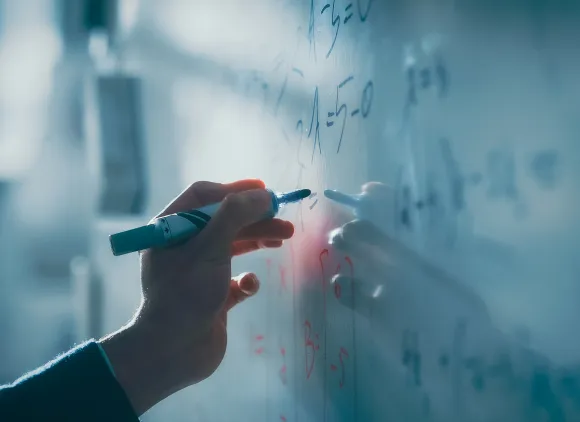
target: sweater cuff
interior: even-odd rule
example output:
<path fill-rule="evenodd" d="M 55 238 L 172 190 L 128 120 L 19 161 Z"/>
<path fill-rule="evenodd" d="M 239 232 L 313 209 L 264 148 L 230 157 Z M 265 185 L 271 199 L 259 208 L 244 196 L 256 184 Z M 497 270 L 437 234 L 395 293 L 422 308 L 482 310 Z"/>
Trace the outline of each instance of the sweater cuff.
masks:
<path fill-rule="evenodd" d="M 96 343 L 103 358 L 107 364 L 108 367 L 112 375 L 116 378 L 116 375 L 113 367 L 105 351 L 102 346 L 98 341 L 97 343 Z"/>
<path fill-rule="evenodd" d="M 84 343 L 34 371 L 30 372 L 11 385 L 8 392 L 15 407 L 19 409 L 20 415 L 19 420 L 82 420 L 87 422 L 112 420 L 138 422 L 138 418 L 133 409 L 129 399 L 114 375 L 96 340 L 91 340 Z M 34 403 L 29 406 L 25 404 L 32 398 Z"/>

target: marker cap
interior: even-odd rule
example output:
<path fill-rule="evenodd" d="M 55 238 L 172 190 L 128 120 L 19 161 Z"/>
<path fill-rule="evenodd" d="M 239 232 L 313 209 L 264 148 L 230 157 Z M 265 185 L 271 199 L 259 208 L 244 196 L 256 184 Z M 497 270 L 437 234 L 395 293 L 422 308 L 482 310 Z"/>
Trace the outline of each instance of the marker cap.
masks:
<path fill-rule="evenodd" d="M 140 227 L 108 236 L 114 256 L 122 255 L 150 248 L 163 241 L 163 239 L 157 239 L 159 235 L 156 231 L 156 226 L 152 224 Z"/>

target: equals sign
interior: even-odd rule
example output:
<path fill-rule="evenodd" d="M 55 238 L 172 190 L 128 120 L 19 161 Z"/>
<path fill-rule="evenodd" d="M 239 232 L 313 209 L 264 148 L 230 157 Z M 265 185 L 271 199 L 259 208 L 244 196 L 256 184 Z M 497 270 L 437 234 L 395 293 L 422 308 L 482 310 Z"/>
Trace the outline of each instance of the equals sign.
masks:
<path fill-rule="evenodd" d="M 259 347 L 255 349 L 254 352 L 257 355 L 261 355 L 264 351 L 264 347 Z M 256 341 L 262 341 L 264 340 L 264 336 L 262 335 L 257 335 L 255 338 Z"/>
<path fill-rule="evenodd" d="M 327 127 L 330 127 L 334 125 L 334 122 L 332 121 L 327 121 L 326 123 Z M 330 118 L 334 116 L 336 114 L 333 112 L 328 112 L 328 118 Z"/>
<path fill-rule="evenodd" d="M 343 23 L 345 24 L 352 18 L 353 14 L 352 12 L 345 18 Z M 351 3 L 345 8 L 345 12 L 348 12 L 352 7 L 352 3 Z"/>

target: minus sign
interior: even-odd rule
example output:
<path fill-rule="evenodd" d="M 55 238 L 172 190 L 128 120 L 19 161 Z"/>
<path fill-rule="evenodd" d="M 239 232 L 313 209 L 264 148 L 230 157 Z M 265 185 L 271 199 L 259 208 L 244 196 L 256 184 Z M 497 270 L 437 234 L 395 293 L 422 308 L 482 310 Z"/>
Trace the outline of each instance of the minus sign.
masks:
<path fill-rule="evenodd" d="M 281 59 L 280 59 L 275 66 L 273 70 L 274 71 L 278 70 L 284 63 L 285 62 Z"/>
<path fill-rule="evenodd" d="M 318 200 L 317 198 L 313 204 L 309 206 L 310 211 L 311 210 L 317 205 L 318 201 Z"/>
<path fill-rule="evenodd" d="M 351 112 L 351 116 L 355 116 L 355 115 L 359 114 L 360 110 L 358 109 L 355 110 Z"/>

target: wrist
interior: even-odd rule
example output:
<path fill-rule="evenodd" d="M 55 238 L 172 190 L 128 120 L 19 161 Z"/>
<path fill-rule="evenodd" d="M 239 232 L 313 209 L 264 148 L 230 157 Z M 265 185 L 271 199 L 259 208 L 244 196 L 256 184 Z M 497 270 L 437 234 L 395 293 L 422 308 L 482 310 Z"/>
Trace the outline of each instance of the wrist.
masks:
<path fill-rule="evenodd" d="M 142 321 L 134 321 L 126 326 L 100 340 L 99 343 L 107 356 L 116 378 L 128 397 L 136 414 L 140 416 L 156 404 L 186 385 L 180 384 L 180 375 L 178 367 L 172 359 L 171 353 L 164 345 L 163 339 L 156 335 L 155 329 Z"/>

